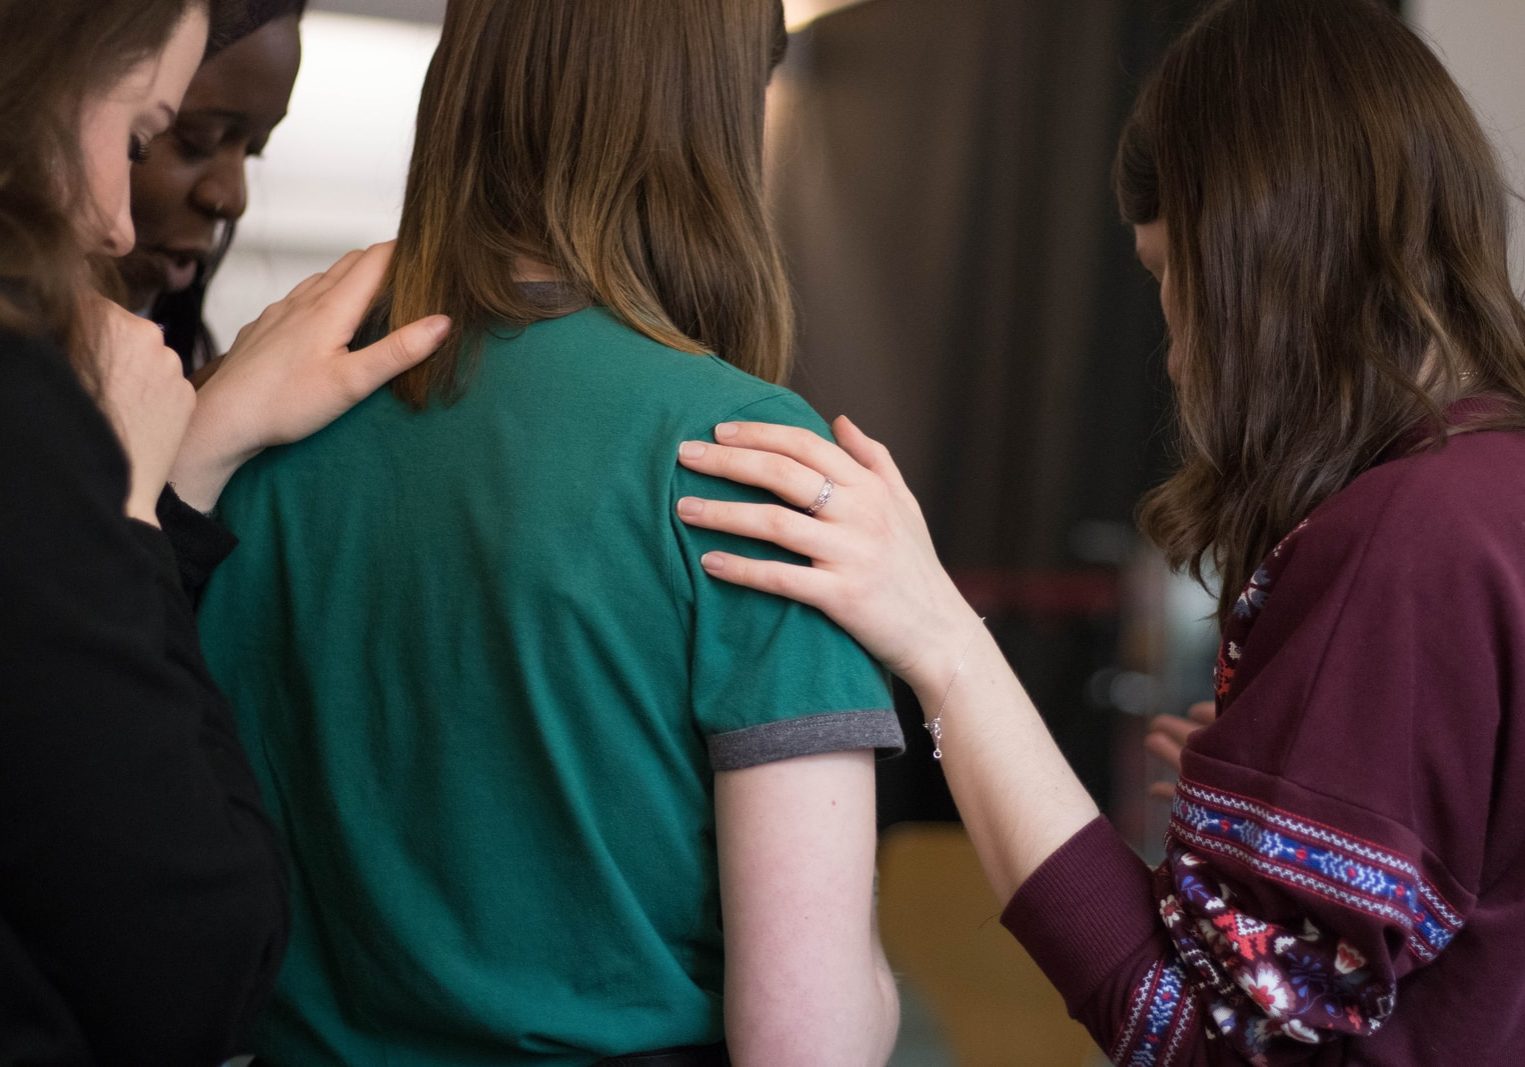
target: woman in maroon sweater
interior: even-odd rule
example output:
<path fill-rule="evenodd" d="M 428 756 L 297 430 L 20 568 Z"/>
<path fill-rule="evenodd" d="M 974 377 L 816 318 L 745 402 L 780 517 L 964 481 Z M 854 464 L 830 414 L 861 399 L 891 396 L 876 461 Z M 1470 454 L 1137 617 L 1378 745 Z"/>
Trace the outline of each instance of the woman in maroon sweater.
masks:
<path fill-rule="evenodd" d="M 1525 1033 L 1525 529 L 1525 313 L 1507 278 L 1507 194 L 1484 134 L 1435 55 L 1375 0 L 1228 0 L 1211 8 L 1173 48 L 1138 103 L 1119 150 L 1116 186 L 1142 260 L 1160 282 L 1180 414 L 1182 467 L 1144 502 L 1140 524 L 1178 567 L 1222 576 L 1217 719 L 1186 744 L 1163 865 L 1151 873 L 1124 844 L 1063 761 L 1000 652 L 938 564 L 917 507 L 885 450 L 839 419 L 840 448 L 797 430 L 749 424 L 717 427 L 717 444 L 686 444 L 682 463 L 766 488 L 800 509 L 688 500 L 678 510 L 691 523 L 771 539 L 814 560 L 813 568 L 715 554 L 704 561 L 714 576 L 814 603 L 851 631 L 917 690 L 967 826 L 1016 933 L 1116 1063 L 1514 1063 Z"/>

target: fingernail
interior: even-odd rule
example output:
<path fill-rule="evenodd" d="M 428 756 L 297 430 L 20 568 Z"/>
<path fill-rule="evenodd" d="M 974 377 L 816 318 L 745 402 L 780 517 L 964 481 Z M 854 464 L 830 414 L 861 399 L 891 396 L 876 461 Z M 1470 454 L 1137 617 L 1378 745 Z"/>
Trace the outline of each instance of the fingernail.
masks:
<path fill-rule="evenodd" d="M 721 423 L 715 427 L 714 433 L 717 440 L 726 440 L 734 437 L 738 432 L 738 427 L 733 423 Z"/>
<path fill-rule="evenodd" d="M 678 502 L 677 509 L 679 516 L 686 518 L 692 518 L 701 515 L 704 509 L 704 503 L 697 498 L 685 497 Z"/>
<path fill-rule="evenodd" d="M 443 343 L 453 327 L 452 320 L 446 316 L 437 316 L 430 326 L 430 333 L 435 339 L 436 343 Z"/>
<path fill-rule="evenodd" d="M 701 557 L 702 566 L 709 572 L 718 572 L 724 570 L 724 558 L 718 553 L 708 553 Z"/>
<path fill-rule="evenodd" d="M 701 458 L 707 449 L 703 443 L 692 441 L 681 443 L 679 451 L 680 457 L 691 460 Z"/>

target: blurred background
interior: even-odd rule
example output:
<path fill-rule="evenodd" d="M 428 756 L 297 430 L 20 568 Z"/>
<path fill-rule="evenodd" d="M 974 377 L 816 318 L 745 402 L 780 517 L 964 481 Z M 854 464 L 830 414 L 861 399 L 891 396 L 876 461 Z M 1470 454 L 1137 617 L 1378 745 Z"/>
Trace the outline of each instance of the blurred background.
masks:
<path fill-rule="evenodd" d="M 845 412 L 890 446 L 925 510 L 945 560 L 995 631 L 1088 787 L 1144 854 L 1153 859 L 1167 814 L 1144 790 L 1164 769 L 1147 765 L 1140 746 L 1146 718 L 1211 696 L 1212 600 L 1169 573 L 1137 540 L 1131 518 L 1139 495 L 1169 469 L 1170 413 L 1156 288 L 1137 263 L 1108 191 L 1114 141 L 1140 80 L 1202 0 L 785 0 L 793 41 L 769 100 L 771 192 L 800 304 L 800 362 L 792 385 L 828 417 Z M 407 169 L 417 93 L 436 40 L 445 0 L 316 0 L 303 24 L 304 58 L 288 118 L 251 170 L 250 210 L 209 296 L 209 321 L 224 344 L 267 304 L 347 250 L 393 235 Z M 981 880 L 908 694 L 900 694 L 911 753 L 881 767 L 881 918 L 887 949 L 903 981 L 906 1016 L 897 1065 L 1090 1064 L 1101 1060 L 997 920 L 999 906 Z M 1525 4 L 1518 0 L 1410 0 L 1400 8 L 1446 60 L 1488 126 L 1517 191 L 1525 184 Z M 1525 212 L 1518 211 L 1513 256 L 1517 285 L 1525 285 Z"/>

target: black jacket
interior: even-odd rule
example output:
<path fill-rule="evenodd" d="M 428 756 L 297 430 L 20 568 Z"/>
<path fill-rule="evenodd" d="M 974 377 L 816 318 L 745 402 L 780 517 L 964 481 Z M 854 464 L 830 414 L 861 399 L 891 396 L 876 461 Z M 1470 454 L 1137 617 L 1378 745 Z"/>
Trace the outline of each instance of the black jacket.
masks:
<path fill-rule="evenodd" d="M 236 1051 L 274 982 L 288 928 L 281 858 L 225 701 L 206 672 L 184 581 L 200 582 L 231 545 L 173 498 L 161 504 L 162 522 L 187 548 L 180 560 L 164 532 L 124 518 L 127 460 L 106 421 L 55 348 L 0 331 L 0 1064 L 214 1065 Z"/>

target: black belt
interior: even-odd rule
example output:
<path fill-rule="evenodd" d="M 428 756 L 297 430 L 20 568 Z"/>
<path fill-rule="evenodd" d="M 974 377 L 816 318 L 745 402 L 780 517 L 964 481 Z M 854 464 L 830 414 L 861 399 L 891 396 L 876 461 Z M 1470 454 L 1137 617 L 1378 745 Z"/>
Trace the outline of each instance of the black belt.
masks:
<path fill-rule="evenodd" d="M 693 1046 L 622 1055 L 599 1060 L 595 1067 L 730 1067 L 730 1060 L 724 1042 L 709 1046 Z"/>

